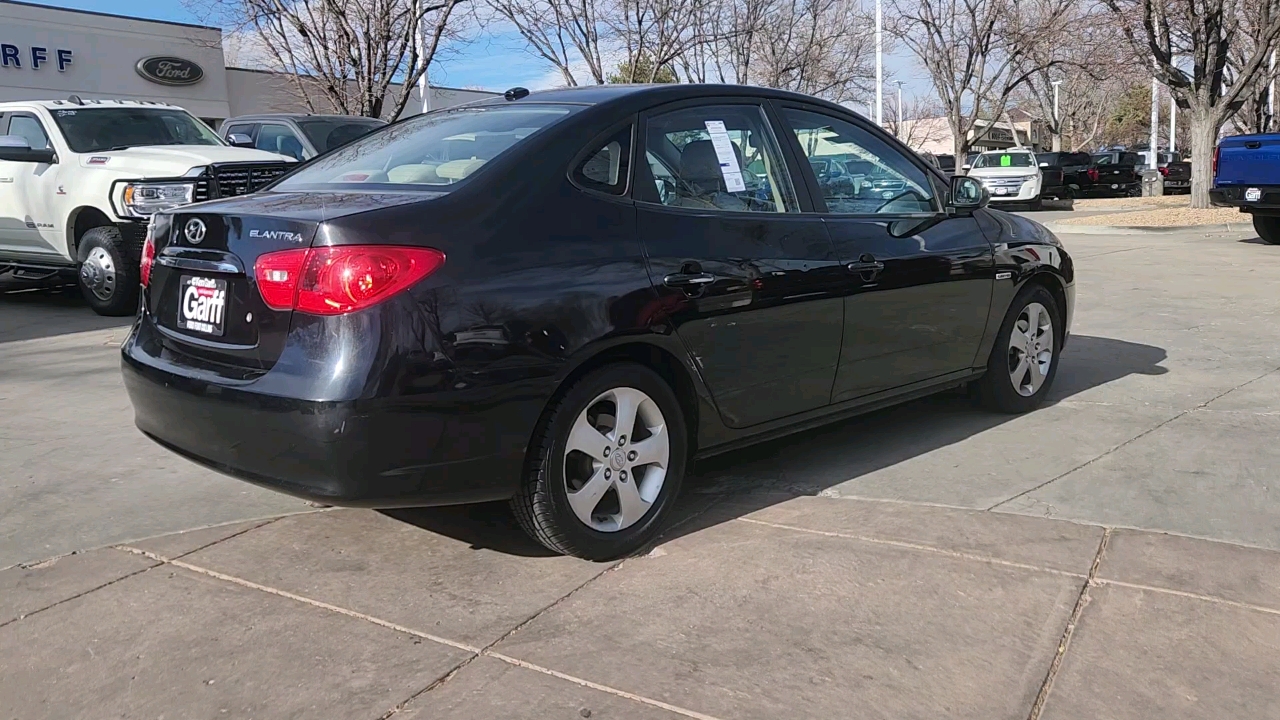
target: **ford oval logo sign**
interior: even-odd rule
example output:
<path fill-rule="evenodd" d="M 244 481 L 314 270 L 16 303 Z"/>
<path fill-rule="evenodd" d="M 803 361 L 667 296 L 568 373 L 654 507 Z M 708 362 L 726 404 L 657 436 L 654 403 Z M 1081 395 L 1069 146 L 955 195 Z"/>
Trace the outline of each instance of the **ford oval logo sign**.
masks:
<path fill-rule="evenodd" d="M 139 75 L 148 80 L 159 84 L 175 86 L 190 85 L 197 83 L 203 78 L 203 70 L 197 63 L 181 58 L 169 56 L 157 56 L 141 59 L 135 67 Z"/>

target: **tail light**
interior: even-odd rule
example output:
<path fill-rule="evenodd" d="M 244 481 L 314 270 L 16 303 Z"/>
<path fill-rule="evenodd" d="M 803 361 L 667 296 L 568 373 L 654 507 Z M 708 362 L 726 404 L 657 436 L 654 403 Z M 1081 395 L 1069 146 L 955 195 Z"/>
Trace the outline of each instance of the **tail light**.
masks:
<path fill-rule="evenodd" d="M 1216 179 L 1218 172 L 1219 162 L 1221 150 L 1221 146 L 1216 146 L 1215 149 L 1212 164 L 1212 176 Z"/>
<path fill-rule="evenodd" d="M 141 255 L 140 266 L 140 282 L 143 287 L 148 287 L 155 256 L 155 243 L 151 228 L 149 228 L 147 232 Z"/>
<path fill-rule="evenodd" d="M 276 310 L 294 310 L 319 315 L 340 315 L 367 308 L 411 286 L 436 270 L 445 262 L 445 255 L 436 249 L 395 246 L 338 246 L 287 250 L 261 255 L 255 263 L 254 272 L 260 294 L 267 305 Z"/>
<path fill-rule="evenodd" d="M 1100 175 L 1099 171 L 1095 168 L 1090 167 L 1086 171 L 1087 175 L 1091 181 L 1096 182 L 1099 180 Z"/>
<path fill-rule="evenodd" d="M 1166 167 L 1159 167 L 1158 169 L 1161 175 L 1167 177 L 1169 174 L 1169 169 L 1166 165 Z"/>

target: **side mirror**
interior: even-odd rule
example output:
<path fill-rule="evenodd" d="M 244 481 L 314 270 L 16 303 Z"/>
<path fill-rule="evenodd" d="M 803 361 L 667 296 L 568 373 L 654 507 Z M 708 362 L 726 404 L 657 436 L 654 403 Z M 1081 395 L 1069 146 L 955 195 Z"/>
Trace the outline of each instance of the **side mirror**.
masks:
<path fill-rule="evenodd" d="M 969 170 L 971 169 L 971 165 L 969 164 L 965 164 L 961 166 L 963 170 Z"/>
<path fill-rule="evenodd" d="M 250 136 L 242 133 L 231 133 L 227 138 L 228 143 L 235 147 L 254 149 L 254 142 Z"/>
<path fill-rule="evenodd" d="M 52 164 L 56 162 L 56 153 L 50 148 L 32 149 L 25 137 L 13 135 L 0 136 L 0 161 L 27 162 L 42 164 Z"/>
<path fill-rule="evenodd" d="M 968 176 L 954 176 L 951 181 L 951 196 L 950 209 L 953 214 L 967 214 L 987 206 L 990 198 L 988 191 L 978 180 Z"/>
<path fill-rule="evenodd" d="M 1039 167 L 1049 167 L 1049 163 L 1047 162 L 1041 162 L 1040 164 L 1039 162 Z"/>

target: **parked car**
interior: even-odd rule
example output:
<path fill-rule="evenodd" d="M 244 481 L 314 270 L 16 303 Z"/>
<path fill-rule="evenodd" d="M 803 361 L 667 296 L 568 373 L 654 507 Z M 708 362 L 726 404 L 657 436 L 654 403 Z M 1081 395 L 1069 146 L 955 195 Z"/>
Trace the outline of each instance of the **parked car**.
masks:
<path fill-rule="evenodd" d="M 1273 245 L 1280 244 L 1280 161 L 1280 134 L 1256 134 L 1227 137 L 1220 140 L 1215 152 L 1213 164 L 1213 187 L 1209 193 L 1213 203 L 1221 206 L 1236 207 L 1252 216 L 1254 227 L 1263 241 Z"/>
<path fill-rule="evenodd" d="M 1191 168 L 1190 163 L 1184 161 L 1179 153 L 1174 152 L 1160 151 L 1157 156 L 1157 168 L 1163 178 L 1163 190 L 1165 194 L 1172 194 L 1176 192 L 1190 192 L 1191 182 Z M 1150 150 L 1138 152 L 1141 160 L 1140 167 L 1149 169 L 1151 161 Z"/>
<path fill-rule="evenodd" d="M 593 558 L 617 557 L 643 547 L 668 517 L 690 461 L 959 385 L 971 385 L 989 408 L 1026 413 L 1045 399 L 1070 331 L 1074 301 L 1074 263 L 1055 236 L 1036 222 L 986 208 L 987 195 L 973 177 L 947 179 L 886 132 L 841 106 L 804 95 L 750 86 L 680 85 L 582 87 L 498 98 L 409 118 L 314 160 L 259 194 L 156 215 L 148 238 L 140 314 L 122 349 L 124 379 L 140 430 L 170 449 L 220 472 L 327 504 L 381 508 L 506 500 L 529 535 L 555 551 Z M 889 198 L 874 188 L 819 184 L 811 160 L 856 157 L 901 188 Z"/>
<path fill-rule="evenodd" d="M 1047 169 L 1054 169 L 1060 171 L 1061 175 L 1059 196 L 1063 198 L 1080 196 L 1082 188 L 1082 175 L 1086 175 L 1092 163 L 1092 158 L 1087 152 L 1051 152 L 1036 153 L 1037 161 L 1043 171 Z"/>
<path fill-rule="evenodd" d="M 967 175 L 980 181 L 990 194 L 992 202 L 1007 204 L 1023 204 L 1039 210 L 1044 199 L 1061 197 L 1066 193 L 1062 181 L 1062 172 L 1060 168 L 1041 167 L 1034 153 L 1021 147 L 1007 150 L 983 152 L 974 161 Z"/>
<path fill-rule="evenodd" d="M 221 127 L 221 135 L 229 144 L 239 147 L 250 147 L 277 153 L 300 161 L 307 160 L 352 141 L 388 124 L 380 119 L 340 115 L 278 114 L 261 114 L 236 117 L 224 121 Z"/>
<path fill-rule="evenodd" d="M 137 310 L 140 258 L 148 221 L 154 213 L 205 200 L 247 194 L 282 175 L 291 161 L 276 154 L 227 146 L 210 128 L 181 108 L 160 103 L 106 100 L 83 100 L 73 95 L 68 101 L 0 102 L 0 271 L 31 280 L 63 278 L 78 283 L 89 306 L 101 315 L 130 315 Z"/>
<path fill-rule="evenodd" d="M 1142 194 L 1141 172 L 1142 168 L 1141 158 L 1134 152 L 1113 150 L 1093 154 L 1091 165 L 1080 178 L 1082 196 L 1091 197 L 1136 197 Z"/>

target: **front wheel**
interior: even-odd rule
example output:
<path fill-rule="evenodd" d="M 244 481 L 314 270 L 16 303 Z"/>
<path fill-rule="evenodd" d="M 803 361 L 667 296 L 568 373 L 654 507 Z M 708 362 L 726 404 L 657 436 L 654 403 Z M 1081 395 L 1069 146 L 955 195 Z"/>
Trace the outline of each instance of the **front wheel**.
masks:
<path fill-rule="evenodd" d="M 1052 295 L 1043 287 L 1037 284 L 1025 286 L 1018 294 L 1009 309 L 991 353 L 985 375 L 978 382 L 978 396 L 988 409 L 1008 413 L 1026 413 L 1039 406 L 1049 391 L 1057 371 L 1062 334 L 1059 328 L 1061 313 Z"/>
<path fill-rule="evenodd" d="M 1259 236 L 1265 243 L 1273 245 L 1280 245 L 1280 216 L 1265 216 L 1253 215 L 1253 222 L 1254 227 Z"/>
<path fill-rule="evenodd" d="M 606 560 L 636 552 L 654 537 L 676 499 L 685 469 L 688 444 L 683 411 L 671 387 L 651 369 L 634 363 L 621 363 L 597 369 L 577 381 L 546 413 L 535 434 L 520 492 L 511 501 L 514 514 L 526 532 L 554 552 L 596 560 Z"/>
<path fill-rule="evenodd" d="M 127 252 L 119 229 L 108 226 L 89 229 L 81 238 L 78 248 L 79 272 L 78 283 L 85 300 L 97 314 L 107 316 L 127 316 L 136 312 L 139 292 L 139 259 Z"/>

